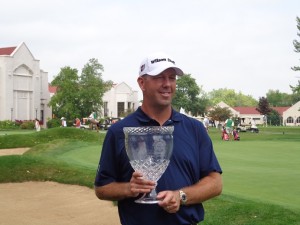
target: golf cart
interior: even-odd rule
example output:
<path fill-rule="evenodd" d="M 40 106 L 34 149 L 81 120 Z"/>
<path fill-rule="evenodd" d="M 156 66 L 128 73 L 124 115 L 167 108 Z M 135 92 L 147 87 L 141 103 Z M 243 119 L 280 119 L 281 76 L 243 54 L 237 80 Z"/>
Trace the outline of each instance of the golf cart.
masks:
<path fill-rule="evenodd" d="M 253 133 L 259 133 L 259 130 L 257 126 L 256 125 L 252 125 L 238 124 L 237 129 L 236 127 L 237 132 L 244 132 L 249 131 Z"/>

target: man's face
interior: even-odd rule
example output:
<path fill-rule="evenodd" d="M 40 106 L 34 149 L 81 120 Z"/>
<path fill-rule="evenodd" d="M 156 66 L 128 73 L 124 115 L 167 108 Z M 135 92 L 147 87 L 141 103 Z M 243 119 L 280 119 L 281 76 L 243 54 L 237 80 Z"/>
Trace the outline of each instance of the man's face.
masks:
<path fill-rule="evenodd" d="M 143 92 L 144 100 L 145 102 L 149 103 L 154 106 L 167 106 L 171 105 L 172 99 L 175 93 L 176 87 L 176 74 L 174 69 L 170 68 L 164 71 L 158 75 L 154 76 L 146 75 L 143 76 L 138 78 L 139 85 Z"/>

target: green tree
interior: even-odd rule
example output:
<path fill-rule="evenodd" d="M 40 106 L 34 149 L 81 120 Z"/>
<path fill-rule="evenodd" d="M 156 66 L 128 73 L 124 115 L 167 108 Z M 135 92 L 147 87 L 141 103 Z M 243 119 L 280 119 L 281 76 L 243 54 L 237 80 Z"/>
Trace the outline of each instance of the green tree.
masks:
<path fill-rule="evenodd" d="M 271 111 L 268 116 L 268 123 L 270 123 L 272 125 L 277 126 L 281 125 L 281 118 L 280 114 L 276 111 L 277 110 L 271 109 Z"/>
<path fill-rule="evenodd" d="M 172 104 L 175 109 L 179 110 L 182 108 L 187 112 L 191 112 L 192 116 L 204 115 L 205 111 L 206 108 L 208 104 L 208 100 L 204 92 L 201 87 L 198 86 L 194 78 L 192 78 L 190 74 L 187 74 L 187 75 L 179 77 L 177 81 L 176 91 L 176 95 L 173 99 Z"/>
<path fill-rule="evenodd" d="M 274 107 L 285 106 L 291 106 L 293 103 L 292 95 L 286 93 L 282 93 L 278 90 L 269 90 L 266 95 L 266 99 L 267 98 L 270 105 L 270 106 Z"/>
<path fill-rule="evenodd" d="M 249 95 L 245 95 L 241 93 L 242 92 L 237 93 L 232 89 L 223 88 L 215 90 L 215 89 L 208 93 L 209 98 L 210 102 L 211 105 L 215 105 L 222 101 L 231 106 L 231 107 L 242 106 L 256 106 L 258 102 L 253 97 Z"/>
<path fill-rule="evenodd" d="M 93 58 L 86 64 L 85 64 L 81 74 L 79 83 L 80 89 L 80 99 L 78 102 L 78 107 L 82 116 L 83 117 L 87 117 L 91 112 L 95 112 L 99 115 L 101 107 L 103 106 L 103 101 L 102 101 L 104 93 L 112 87 L 112 81 L 103 81 L 102 77 L 102 73 L 104 70 L 103 66 L 99 63 L 97 59 Z"/>
<path fill-rule="evenodd" d="M 294 86 L 290 85 L 290 87 L 293 93 L 293 99 L 294 103 L 300 101 L 300 80 L 298 80 L 298 84 Z M 293 50 L 297 53 L 300 53 L 300 41 L 294 40 L 293 43 L 295 49 Z M 297 34 L 300 38 L 300 19 L 299 17 L 296 17 L 297 27 L 298 31 L 299 31 Z M 295 71 L 300 71 L 300 66 L 295 66 L 291 68 Z"/>
<path fill-rule="evenodd" d="M 269 114 L 271 111 L 271 109 L 267 98 L 263 97 L 261 97 L 260 96 L 258 105 L 256 109 L 256 110 L 260 112 L 261 115 L 269 115 Z"/>
<path fill-rule="evenodd" d="M 296 53 L 300 53 L 300 42 L 296 40 L 294 40 L 293 43 L 295 50 L 294 50 Z M 300 38 L 300 18 L 298 17 L 296 17 L 297 26 L 299 33 L 298 31 L 297 36 L 299 36 Z M 292 70 L 296 71 L 300 71 L 300 66 L 295 66 L 291 68 L 293 69 Z"/>
<path fill-rule="evenodd" d="M 103 101 L 102 101 L 104 93 L 112 87 L 112 81 L 103 81 L 102 77 L 103 67 L 98 61 L 97 59 L 90 59 L 88 63 L 83 67 L 82 72 L 80 77 L 77 70 L 69 67 L 63 67 L 59 73 L 50 84 L 57 87 L 57 92 L 51 99 L 49 104 L 52 108 L 53 112 L 58 118 L 65 117 L 70 121 L 76 118 L 81 118 L 89 116 L 91 112 L 95 112 L 99 113 L 100 110 L 103 105 Z"/>
<path fill-rule="evenodd" d="M 61 68 L 61 70 L 51 83 L 51 85 L 57 87 L 57 91 L 55 95 L 51 99 L 48 106 L 51 106 L 54 114 L 57 118 L 64 117 L 70 119 L 78 117 L 80 114 L 79 108 L 77 106 L 77 102 L 79 98 L 79 90 L 80 90 L 78 81 L 79 81 L 78 73 L 77 69 L 74 69 L 68 66 Z"/>
<path fill-rule="evenodd" d="M 295 103 L 299 101 L 300 101 L 300 80 L 298 80 L 298 84 L 295 86 L 290 85 L 290 87 L 293 93 L 292 95 L 292 99 L 293 103 Z"/>
<path fill-rule="evenodd" d="M 213 108 L 208 112 L 208 116 L 212 119 L 210 120 L 220 121 L 220 122 L 224 121 L 229 118 L 232 117 L 232 113 L 230 109 L 226 107 L 223 108 L 219 106 L 217 106 Z"/>

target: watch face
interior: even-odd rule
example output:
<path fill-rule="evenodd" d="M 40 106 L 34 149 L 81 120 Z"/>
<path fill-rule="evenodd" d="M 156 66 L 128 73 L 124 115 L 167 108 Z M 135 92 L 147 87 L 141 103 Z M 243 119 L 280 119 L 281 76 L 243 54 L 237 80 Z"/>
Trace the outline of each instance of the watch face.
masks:
<path fill-rule="evenodd" d="M 182 204 L 186 203 L 187 199 L 187 198 L 186 194 L 182 191 L 180 191 L 180 196 L 181 202 Z"/>

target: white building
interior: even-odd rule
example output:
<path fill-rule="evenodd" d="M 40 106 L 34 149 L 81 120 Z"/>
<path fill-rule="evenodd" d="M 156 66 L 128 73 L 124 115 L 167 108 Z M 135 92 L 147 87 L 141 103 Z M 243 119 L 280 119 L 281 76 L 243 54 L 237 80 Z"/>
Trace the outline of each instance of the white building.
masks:
<path fill-rule="evenodd" d="M 138 96 L 138 91 L 135 91 L 129 86 L 124 82 L 121 82 L 123 83 L 113 85 L 113 86 L 110 90 L 105 93 L 104 94 L 103 98 L 104 106 L 102 111 L 102 115 L 105 117 L 122 117 L 124 113 L 129 112 L 131 112 L 137 109 L 139 105 Z"/>
<path fill-rule="evenodd" d="M 290 108 L 283 112 L 283 121 L 284 125 L 289 126 L 300 126 L 300 101 L 298 102 L 290 107 Z"/>
<path fill-rule="evenodd" d="M 45 127 L 47 117 L 51 118 L 52 113 L 51 109 L 47 105 L 50 99 L 48 88 L 48 73 L 40 69 L 39 60 L 35 59 L 33 55 L 24 42 L 19 45 L 20 46 L 0 48 L 0 120 L 33 120 L 37 117 Z"/>
<path fill-rule="evenodd" d="M 243 123 L 249 124 L 251 118 L 255 121 L 257 125 L 262 125 L 264 122 L 263 118 L 264 116 L 259 113 L 256 109 L 256 107 L 231 107 L 226 104 L 227 103 L 221 102 L 216 105 L 222 108 L 226 107 L 232 112 L 232 116 L 241 118 Z M 273 109 L 277 111 L 282 118 L 282 125 L 287 126 L 300 126 L 300 101 L 291 106 L 292 107 L 270 107 Z"/>

